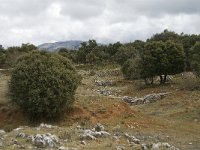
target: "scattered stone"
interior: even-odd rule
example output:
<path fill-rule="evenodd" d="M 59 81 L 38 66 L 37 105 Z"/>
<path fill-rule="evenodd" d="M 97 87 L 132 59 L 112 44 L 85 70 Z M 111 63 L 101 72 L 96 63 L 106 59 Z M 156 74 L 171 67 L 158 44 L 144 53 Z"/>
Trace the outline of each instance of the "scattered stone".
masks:
<path fill-rule="evenodd" d="M 127 149 L 123 146 L 116 146 L 116 150 L 124 150 Z"/>
<path fill-rule="evenodd" d="M 157 143 L 155 145 L 155 142 L 152 146 L 152 150 L 158 150 L 162 149 L 171 150 L 179 150 L 179 149 L 175 147 L 170 145 L 169 143 L 164 143 L 161 142 Z"/>
<path fill-rule="evenodd" d="M 97 93 L 107 96 L 111 95 L 113 93 L 111 91 L 104 89 L 100 90 L 97 90 Z"/>
<path fill-rule="evenodd" d="M 82 128 L 79 124 L 76 128 L 79 130 L 82 129 Z"/>
<path fill-rule="evenodd" d="M 128 103 L 132 105 L 137 105 L 141 104 L 152 103 L 162 99 L 168 95 L 169 93 L 157 93 L 152 94 L 149 94 L 141 98 L 137 98 L 137 97 L 134 98 L 126 96 L 122 97 L 122 101 L 123 100 Z"/>
<path fill-rule="evenodd" d="M 83 133 L 85 134 L 80 134 L 79 136 L 81 140 L 85 140 L 83 139 L 88 140 L 96 140 L 96 138 L 90 134 L 88 133 Z"/>
<path fill-rule="evenodd" d="M 119 141 L 119 137 L 117 136 L 113 136 L 112 139 L 116 141 Z"/>
<path fill-rule="evenodd" d="M 57 126 L 50 125 L 42 123 L 40 124 L 40 128 L 46 128 L 50 129 L 53 128 L 57 128 Z"/>
<path fill-rule="evenodd" d="M 62 146 L 57 149 L 59 150 L 69 150 L 69 149 L 63 146 Z"/>
<path fill-rule="evenodd" d="M 25 129 L 23 128 L 15 128 L 17 129 L 13 129 L 13 131 L 19 131 Z"/>
<path fill-rule="evenodd" d="M 18 133 L 16 136 L 16 138 L 21 137 L 19 138 L 24 138 L 28 136 L 24 133 Z"/>
<path fill-rule="evenodd" d="M 84 141 L 81 141 L 82 146 L 83 145 L 84 145 L 88 144 Z"/>
<path fill-rule="evenodd" d="M 30 135 L 28 136 L 27 137 L 27 141 L 33 143 L 34 141 L 34 136 Z"/>
<path fill-rule="evenodd" d="M 3 130 L 0 130 L 0 134 L 1 136 L 7 133 Z"/>
<path fill-rule="evenodd" d="M 128 140 L 130 144 L 134 144 L 132 143 L 136 144 L 140 144 L 140 140 L 138 139 L 134 136 L 128 135 L 130 134 L 125 133 L 125 136 Z"/>
<path fill-rule="evenodd" d="M 35 146 L 42 148 L 47 147 L 52 148 L 56 146 L 56 144 L 60 143 L 59 142 L 59 140 L 57 136 L 55 135 L 48 134 L 46 135 L 42 134 L 38 134 L 34 136 L 33 142 Z"/>
<path fill-rule="evenodd" d="M 146 144 L 142 144 L 141 146 L 142 150 L 148 150 L 148 148 Z"/>
<path fill-rule="evenodd" d="M 116 84 L 114 81 L 106 81 L 98 80 L 94 80 L 96 86 L 101 86 L 105 87 L 108 86 L 112 86 Z"/>
<path fill-rule="evenodd" d="M 101 137 L 109 137 L 110 135 L 111 134 L 105 131 L 100 131 L 101 135 Z"/>
<path fill-rule="evenodd" d="M 83 134 L 80 134 L 79 136 L 81 140 L 96 140 L 96 138 L 105 137 L 111 136 L 110 135 L 110 133 L 106 132 L 103 125 L 99 124 L 97 124 L 94 128 L 90 130 L 91 129 L 83 130 Z"/>

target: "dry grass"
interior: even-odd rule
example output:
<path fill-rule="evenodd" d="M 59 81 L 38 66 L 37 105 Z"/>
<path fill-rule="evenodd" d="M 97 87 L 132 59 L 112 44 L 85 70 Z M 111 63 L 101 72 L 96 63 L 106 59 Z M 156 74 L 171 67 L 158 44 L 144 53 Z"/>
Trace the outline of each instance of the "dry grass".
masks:
<path fill-rule="evenodd" d="M 157 86 L 140 89 L 135 88 L 134 84 L 135 83 L 123 80 L 122 76 L 98 77 L 98 74 L 99 70 L 95 70 L 95 75 L 92 76 L 86 73 L 82 70 L 81 72 L 84 74 L 82 83 L 76 93 L 76 100 L 75 105 L 71 110 L 66 112 L 66 113 L 60 122 L 54 123 L 62 127 L 73 126 L 79 124 L 86 127 L 90 127 L 99 122 L 105 125 L 109 130 L 113 130 L 118 125 L 125 131 L 134 134 L 152 136 L 158 136 L 164 137 L 163 141 L 171 143 L 174 145 L 183 149 L 198 149 L 200 145 L 200 91 L 189 91 L 180 89 L 180 84 L 170 84 L 161 86 Z M 144 105 L 130 106 L 122 101 L 121 99 L 97 94 L 95 90 L 103 88 L 95 86 L 93 81 L 97 77 L 103 80 L 113 80 L 117 83 L 114 87 L 105 87 L 118 95 L 124 95 L 141 97 L 151 93 L 169 92 L 172 93 L 164 99 L 155 103 Z M 7 106 L 5 102 L 8 101 L 7 92 L 7 84 L 10 76 L 1 76 L 0 85 L 0 102 L 4 104 L 0 106 L 0 121 L 1 119 L 0 127 L 4 127 L 14 126 L 14 127 L 27 124 L 27 122 L 20 110 L 11 106 Z M 116 142 L 103 140 L 90 143 L 87 149 L 115 149 Z M 78 143 L 71 143 L 72 146 Z M 148 141 L 152 143 L 156 141 Z M 191 145 L 187 144 L 189 143 L 194 143 Z"/>

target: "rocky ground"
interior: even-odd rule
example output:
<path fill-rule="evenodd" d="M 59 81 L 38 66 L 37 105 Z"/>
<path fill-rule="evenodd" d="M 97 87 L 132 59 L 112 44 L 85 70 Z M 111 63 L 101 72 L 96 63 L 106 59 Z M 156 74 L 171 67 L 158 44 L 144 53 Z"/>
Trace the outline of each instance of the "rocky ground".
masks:
<path fill-rule="evenodd" d="M 76 93 L 76 101 L 74 107 L 66 112 L 59 121 L 46 124 L 33 124 L 29 122 L 19 109 L 9 102 L 9 96 L 7 93 L 8 82 L 10 78 L 9 74 L 1 74 L 0 85 L 0 149 L 12 150 L 15 149 L 48 149 L 73 150 L 77 149 L 100 150 L 104 149 L 107 150 L 170 150 L 200 150 L 200 91 L 189 91 L 180 89 L 179 84 L 175 82 L 178 77 L 173 77 L 173 82 L 163 86 L 157 86 L 145 88 L 141 88 L 140 84 L 124 80 L 118 66 L 117 68 L 97 69 L 79 69 L 79 72 L 83 77 L 82 83 Z"/>
<path fill-rule="evenodd" d="M 66 128 L 59 127 L 46 124 L 40 124 L 40 126 L 31 128 L 27 126 L 23 126 L 12 130 L 11 132 L 7 133 L 3 130 L 0 130 L 0 136 L 1 134 L 0 143 L 0 149 L 30 149 L 34 150 L 39 149 L 71 150 L 86 149 L 92 149 L 95 147 L 99 147 L 99 149 L 110 149 L 123 150 L 127 149 L 150 150 L 148 149 L 155 150 L 165 149 L 168 150 L 178 150 L 180 149 L 173 146 L 166 142 L 148 142 L 149 139 L 154 138 L 150 136 L 140 135 L 135 136 L 120 129 L 120 126 L 114 127 L 112 131 L 108 131 L 104 126 L 98 123 L 92 128 L 85 129 L 85 128 L 78 125 L 76 127 Z"/>

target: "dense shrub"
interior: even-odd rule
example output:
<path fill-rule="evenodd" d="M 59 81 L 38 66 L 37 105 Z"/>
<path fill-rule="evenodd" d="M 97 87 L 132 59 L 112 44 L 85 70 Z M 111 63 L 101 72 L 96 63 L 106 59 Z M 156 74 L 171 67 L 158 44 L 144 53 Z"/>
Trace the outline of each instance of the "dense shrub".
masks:
<path fill-rule="evenodd" d="M 59 55 L 46 52 L 36 51 L 25 55 L 20 58 L 19 59 L 14 69 L 12 74 L 10 88 L 12 99 L 15 103 L 19 105 L 22 110 L 32 119 L 53 119 L 62 113 L 66 107 L 70 107 L 73 104 L 75 91 L 80 81 L 80 78 L 69 60 Z"/>
<path fill-rule="evenodd" d="M 191 65 L 194 72 L 199 78 L 200 76 L 200 42 L 197 42 L 193 47 L 191 50 Z"/>
<path fill-rule="evenodd" d="M 140 64 L 139 66 L 140 59 L 138 58 L 134 58 L 136 59 L 129 59 L 123 64 L 122 68 L 122 72 L 124 77 L 129 80 L 139 79 L 140 77 Z"/>

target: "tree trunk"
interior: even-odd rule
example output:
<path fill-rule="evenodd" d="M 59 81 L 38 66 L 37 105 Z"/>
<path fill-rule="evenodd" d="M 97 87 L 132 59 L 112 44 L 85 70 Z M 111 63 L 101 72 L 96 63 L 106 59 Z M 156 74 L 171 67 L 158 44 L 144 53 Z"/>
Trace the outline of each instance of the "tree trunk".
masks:
<path fill-rule="evenodd" d="M 164 75 L 164 79 L 163 84 L 166 83 L 167 77 L 167 75 Z"/>
<path fill-rule="evenodd" d="M 160 75 L 160 84 L 165 84 L 167 79 L 167 75 L 162 76 L 164 75 Z"/>
<path fill-rule="evenodd" d="M 163 77 L 164 76 L 160 75 L 160 84 L 163 84 Z"/>
<path fill-rule="evenodd" d="M 154 82 L 154 80 L 152 76 L 151 78 L 151 84 L 155 83 Z"/>

